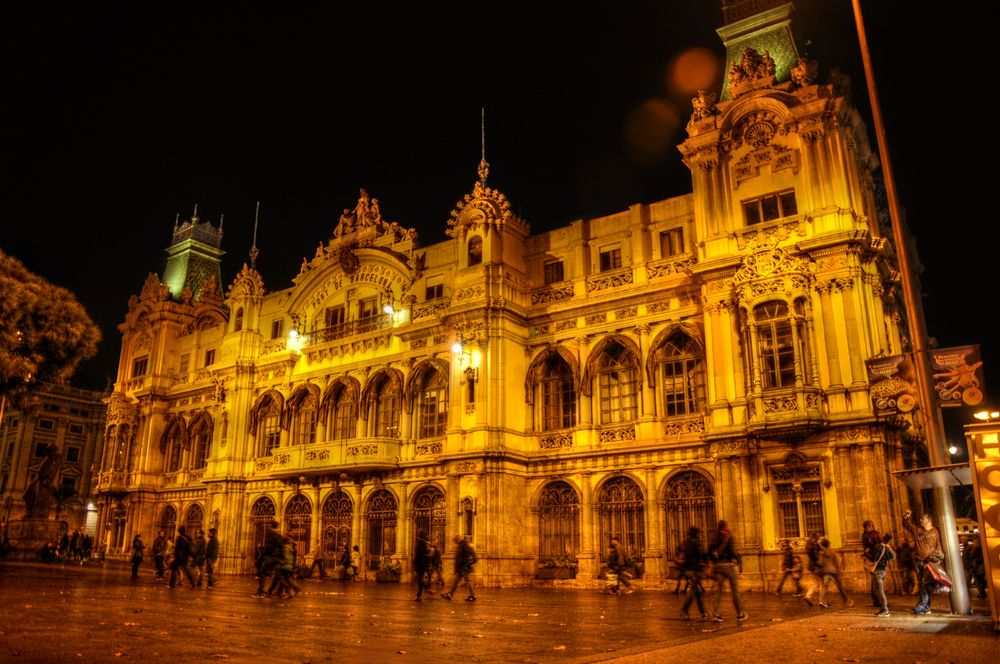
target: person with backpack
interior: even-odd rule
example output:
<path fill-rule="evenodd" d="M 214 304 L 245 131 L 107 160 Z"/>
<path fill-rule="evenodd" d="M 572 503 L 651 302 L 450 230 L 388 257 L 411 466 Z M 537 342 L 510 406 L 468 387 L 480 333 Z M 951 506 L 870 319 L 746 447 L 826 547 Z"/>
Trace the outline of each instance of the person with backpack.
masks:
<path fill-rule="evenodd" d="M 452 586 L 448 591 L 440 596 L 445 599 L 450 600 L 460 584 L 464 581 L 469 592 L 466 601 L 475 601 L 476 597 L 471 578 L 473 567 L 478 560 L 477 556 L 473 548 L 463 536 L 455 534 L 453 540 L 457 546 L 454 565 L 455 574 Z"/>
<path fill-rule="evenodd" d="M 874 606 L 880 609 L 876 616 L 881 617 L 887 617 L 891 615 L 888 608 L 887 600 L 884 590 L 884 582 L 888 563 L 896 556 L 876 528 L 874 522 L 867 519 L 863 524 L 862 544 L 864 548 L 863 556 L 866 561 L 871 578 L 871 593 Z"/>

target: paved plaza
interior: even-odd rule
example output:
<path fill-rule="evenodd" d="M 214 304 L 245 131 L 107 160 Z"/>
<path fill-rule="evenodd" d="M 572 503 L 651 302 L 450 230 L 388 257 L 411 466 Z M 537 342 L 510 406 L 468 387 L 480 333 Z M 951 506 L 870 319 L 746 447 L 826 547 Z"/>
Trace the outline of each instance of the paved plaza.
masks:
<path fill-rule="evenodd" d="M 49 565 L 1 561 L 0 574 L 0 662 L 386 662 L 713 662 L 994 662 L 1000 638 L 993 633 L 985 602 L 974 602 L 975 616 L 958 617 L 947 615 L 947 597 L 935 597 L 932 617 L 913 616 L 911 597 L 891 596 L 892 618 L 876 618 L 864 595 L 853 595 L 854 607 L 842 607 L 834 594 L 831 609 L 808 608 L 796 597 L 744 593 L 749 620 L 737 624 L 729 595 L 722 603 L 723 623 L 679 620 L 680 598 L 667 590 L 646 588 L 627 596 L 610 596 L 595 590 L 545 588 L 481 589 L 475 602 L 465 602 L 462 588 L 451 602 L 436 596 L 414 603 L 414 585 L 300 581 L 304 593 L 290 600 L 253 598 L 254 578 L 225 576 L 213 590 L 170 589 L 146 567 L 138 581 L 130 581 L 128 569 L 117 564 Z"/>

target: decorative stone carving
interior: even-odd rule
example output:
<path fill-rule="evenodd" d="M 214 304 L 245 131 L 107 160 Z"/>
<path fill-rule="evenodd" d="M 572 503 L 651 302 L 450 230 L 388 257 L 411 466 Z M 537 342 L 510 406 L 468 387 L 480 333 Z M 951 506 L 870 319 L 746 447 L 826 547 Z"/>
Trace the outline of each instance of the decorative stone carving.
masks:
<path fill-rule="evenodd" d="M 700 89 L 692 100 L 693 112 L 691 118 L 692 122 L 706 118 L 720 113 L 716 107 L 717 95 L 715 92 L 707 92 Z"/>
<path fill-rule="evenodd" d="M 813 84 L 817 78 L 818 74 L 818 63 L 814 60 L 806 60 L 800 57 L 798 60 L 797 65 L 790 70 L 790 75 L 792 83 L 797 87 L 804 87 Z"/>
<path fill-rule="evenodd" d="M 636 436 L 634 426 L 630 426 L 602 429 L 599 433 L 599 443 L 609 443 L 635 440 Z"/>
<path fill-rule="evenodd" d="M 564 331 L 570 329 L 576 329 L 577 325 L 577 319 L 576 318 L 555 322 L 555 331 Z"/>
<path fill-rule="evenodd" d="M 539 439 L 539 449 L 555 449 L 572 447 L 572 438 L 570 435 L 561 433 L 552 435 L 542 436 Z"/>
<path fill-rule="evenodd" d="M 616 320 L 621 320 L 630 318 L 634 318 L 638 312 L 638 307 L 630 307 L 624 309 L 616 310 L 615 314 Z"/>
<path fill-rule="evenodd" d="M 667 436 L 680 436 L 703 433 L 705 428 L 703 418 L 676 421 L 670 420 L 664 422 L 664 434 Z"/>
<path fill-rule="evenodd" d="M 633 283 L 632 271 L 630 269 L 611 274 L 604 274 L 593 277 L 588 277 L 586 281 L 586 289 L 588 293 L 628 285 Z"/>
<path fill-rule="evenodd" d="M 330 449 L 320 449 L 318 450 L 306 450 L 304 457 L 306 462 L 310 461 L 314 462 L 319 461 L 325 461 L 329 459 L 330 455 Z"/>
<path fill-rule="evenodd" d="M 585 316 L 585 322 L 587 326 L 600 324 L 606 322 L 607 316 L 605 312 L 602 312 L 597 314 L 592 314 Z"/>
<path fill-rule="evenodd" d="M 531 305 L 546 304 L 572 298 L 574 293 L 572 285 L 567 285 L 531 292 Z"/>
<path fill-rule="evenodd" d="M 378 444 L 357 444 L 348 446 L 346 453 L 346 457 L 372 456 L 378 453 Z"/>
<path fill-rule="evenodd" d="M 732 95 L 733 89 L 769 77 L 773 77 L 776 70 L 774 60 L 766 49 L 761 53 L 750 47 L 746 47 L 743 52 L 741 60 L 734 63 L 728 74 L 728 85 Z"/>
<path fill-rule="evenodd" d="M 697 264 L 697 259 L 693 257 L 678 260 L 674 259 L 650 264 L 646 265 L 647 274 L 647 278 L 651 279 L 664 276 L 689 272 L 692 267 Z"/>
<path fill-rule="evenodd" d="M 244 263 L 241 270 L 237 275 L 228 289 L 227 293 L 227 297 L 236 299 L 251 298 L 255 298 L 263 296 L 265 292 L 264 283 L 260 274 L 254 269 Z"/>
<path fill-rule="evenodd" d="M 425 456 L 441 454 L 443 451 L 443 445 L 441 441 L 431 441 L 429 442 L 418 442 L 415 447 L 416 456 Z"/>

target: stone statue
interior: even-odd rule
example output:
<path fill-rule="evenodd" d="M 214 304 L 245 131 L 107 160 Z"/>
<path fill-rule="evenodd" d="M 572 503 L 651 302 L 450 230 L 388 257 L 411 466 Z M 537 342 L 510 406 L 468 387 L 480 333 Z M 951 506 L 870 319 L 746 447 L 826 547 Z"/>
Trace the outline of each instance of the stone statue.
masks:
<path fill-rule="evenodd" d="M 800 57 L 796 66 L 790 70 L 791 81 L 798 87 L 804 87 L 812 84 L 816 80 L 818 71 L 818 63 L 814 60 L 807 60 Z"/>
<path fill-rule="evenodd" d="M 54 443 L 50 443 L 46 449 L 46 455 L 39 467 L 37 477 L 30 483 L 23 496 L 27 512 L 26 518 L 47 519 L 54 499 L 55 491 L 54 483 L 61 466 L 62 456 L 58 448 Z"/>
<path fill-rule="evenodd" d="M 715 106 L 717 95 L 713 92 L 707 92 L 703 90 L 698 90 L 698 94 L 692 100 L 693 113 L 692 120 L 699 120 L 715 114 L 718 112 Z"/>

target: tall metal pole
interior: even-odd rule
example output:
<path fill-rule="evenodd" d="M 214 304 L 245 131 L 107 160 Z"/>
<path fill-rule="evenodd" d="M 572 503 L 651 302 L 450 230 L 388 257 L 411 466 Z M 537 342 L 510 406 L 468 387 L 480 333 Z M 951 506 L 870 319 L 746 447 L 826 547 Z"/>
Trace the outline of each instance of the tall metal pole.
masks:
<path fill-rule="evenodd" d="M 907 315 L 908 327 L 916 369 L 919 401 L 925 424 L 926 441 L 931 465 L 936 466 L 945 465 L 949 459 L 941 414 L 932 386 L 932 368 L 926 347 L 927 337 L 922 301 L 919 296 L 906 241 L 875 81 L 859 0 L 852 0 L 854 13 L 888 201 L 893 237 L 902 279 L 902 289 Z M 953 613 L 965 615 L 970 611 L 968 591 L 958 543 L 953 502 L 950 487 L 939 485 L 934 490 L 938 515 L 938 526 L 946 558 L 947 569 L 954 583 L 950 596 Z"/>

